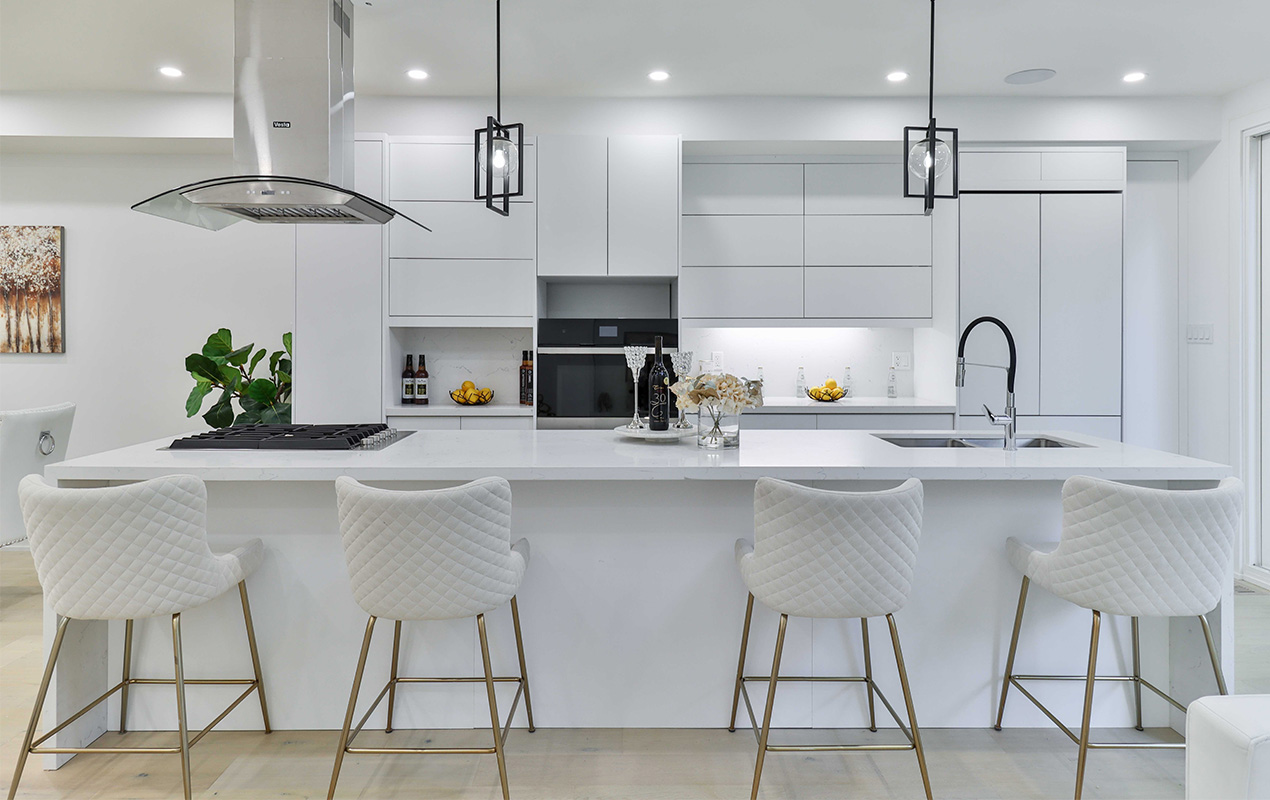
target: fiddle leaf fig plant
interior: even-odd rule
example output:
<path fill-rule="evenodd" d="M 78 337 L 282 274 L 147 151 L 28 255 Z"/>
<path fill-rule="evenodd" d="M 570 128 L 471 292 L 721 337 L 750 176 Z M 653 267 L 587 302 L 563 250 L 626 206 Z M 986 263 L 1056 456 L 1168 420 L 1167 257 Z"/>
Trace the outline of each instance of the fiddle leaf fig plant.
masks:
<path fill-rule="evenodd" d="M 282 336 L 283 349 L 269 353 L 264 347 L 256 351 L 254 344 L 234 348 L 230 329 L 222 328 L 209 337 L 200 352 L 186 356 L 185 367 L 195 382 L 186 402 L 187 418 L 198 414 L 206 398 L 219 390 L 219 395 L 202 417 L 213 428 L 259 423 L 284 424 L 291 422 L 292 360 L 292 334 L 288 332 Z M 256 370 L 268 354 L 268 377 L 255 377 Z"/>

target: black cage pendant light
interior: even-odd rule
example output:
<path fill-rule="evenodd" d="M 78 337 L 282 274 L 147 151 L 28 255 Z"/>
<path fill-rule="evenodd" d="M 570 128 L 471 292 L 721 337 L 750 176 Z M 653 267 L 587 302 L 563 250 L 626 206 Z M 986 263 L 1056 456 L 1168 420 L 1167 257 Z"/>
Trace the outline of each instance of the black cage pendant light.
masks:
<path fill-rule="evenodd" d="M 935 0 L 930 0 L 930 68 L 928 106 L 928 122 L 925 127 L 904 127 L 904 197 L 923 197 L 925 215 L 931 215 L 935 198 L 954 199 L 959 195 L 958 129 L 937 127 L 933 109 L 934 87 L 935 19 Z M 940 180 L 948 172 L 952 173 L 946 181 Z M 937 189 L 937 183 L 944 185 L 942 190 Z"/>
<path fill-rule="evenodd" d="M 523 151 L 523 124 L 501 124 L 501 0 L 496 1 L 496 116 L 488 116 L 486 126 L 475 130 L 475 199 L 485 201 L 488 208 L 504 216 L 509 216 L 510 198 L 523 196 L 523 171 L 519 169 L 519 159 Z"/>

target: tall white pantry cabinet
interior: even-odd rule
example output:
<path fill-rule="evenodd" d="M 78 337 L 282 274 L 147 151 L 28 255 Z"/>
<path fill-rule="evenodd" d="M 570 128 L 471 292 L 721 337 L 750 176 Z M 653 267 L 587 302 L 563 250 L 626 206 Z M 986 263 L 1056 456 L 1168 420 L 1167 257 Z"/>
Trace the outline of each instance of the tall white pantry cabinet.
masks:
<path fill-rule="evenodd" d="M 998 316 L 1013 331 L 1017 349 L 1016 404 L 1020 430 L 1039 429 L 1074 430 L 1113 439 L 1121 439 L 1123 353 L 1123 270 L 1125 156 L 1122 147 L 1078 150 L 974 152 L 963 155 L 963 193 L 960 200 L 959 328 L 984 315 Z M 1000 413 L 1004 402 L 1005 378 L 1001 371 L 970 367 L 959 400 L 959 426 L 970 428 L 984 427 L 983 404 Z M 966 361 L 1006 364 L 1009 356 L 1003 338 L 993 326 L 980 326 L 967 342 Z"/>

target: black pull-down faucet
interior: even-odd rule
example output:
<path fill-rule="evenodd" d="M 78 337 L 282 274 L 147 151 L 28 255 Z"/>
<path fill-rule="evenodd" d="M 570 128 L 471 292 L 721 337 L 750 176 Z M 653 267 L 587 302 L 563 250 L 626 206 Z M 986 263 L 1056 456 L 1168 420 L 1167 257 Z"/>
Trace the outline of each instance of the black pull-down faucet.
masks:
<path fill-rule="evenodd" d="M 1002 414 L 995 414 L 984 404 L 984 409 L 990 423 L 1004 428 L 1004 446 L 1006 450 L 1016 450 L 1015 427 L 1016 418 L 1014 394 L 1017 357 L 1014 339 L 1008 327 L 1000 319 L 990 316 L 983 316 L 974 320 L 963 330 L 958 347 L 956 385 L 959 389 L 964 386 L 966 362 L 964 355 L 967 339 L 972 330 L 983 323 L 994 323 L 1005 336 L 1009 351 L 1009 366 L 1004 368 L 999 365 L 969 362 L 970 366 L 988 367 L 998 369 L 1005 369 L 1007 373 L 1007 389 L 1005 409 Z"/>

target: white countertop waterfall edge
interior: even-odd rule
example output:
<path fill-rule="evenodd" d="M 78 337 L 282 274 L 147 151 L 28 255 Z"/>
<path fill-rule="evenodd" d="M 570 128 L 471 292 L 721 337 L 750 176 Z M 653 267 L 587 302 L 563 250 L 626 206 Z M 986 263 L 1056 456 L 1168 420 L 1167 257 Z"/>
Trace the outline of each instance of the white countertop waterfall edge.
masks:
<path fill-rule="evenodd" d="M 925 438 L 964 435 L 968 432 L 816 430 L 743 430 L 740 449 L 729 451 L 700 450 L 692 439 L 677 443 L 629 441 L 610 431 L 421 431 L 379 451 L 331 451 L 169 450 L 170 437 L 49 465 L 44 473 L 55 481 L 136 481 L 175 473 L 195 475 L 206 481 L 331 481 L 342 474 L 369 481 L 457 481 L 497 475 L 515 481 L 587 481 L 752 480 L 765 476 L 794 480 L 899 480 L 911 477 L 927 480 L 1063 480 L 1076 474 L 1128 481 L 1213 481 L 1234 474 L 1226 465 L 1067 432 L 1044 432 L 1048 436 L 1085 446 L 1072 448 L 1003 450 L 959 448 L 904 448 L 877 437 L 907 433 Z M 1041 435 L 1028 430 L 1020 436 Z"/>

